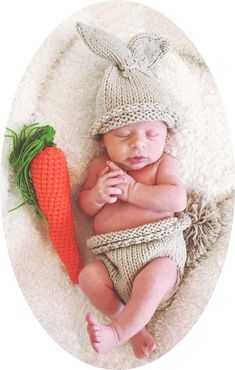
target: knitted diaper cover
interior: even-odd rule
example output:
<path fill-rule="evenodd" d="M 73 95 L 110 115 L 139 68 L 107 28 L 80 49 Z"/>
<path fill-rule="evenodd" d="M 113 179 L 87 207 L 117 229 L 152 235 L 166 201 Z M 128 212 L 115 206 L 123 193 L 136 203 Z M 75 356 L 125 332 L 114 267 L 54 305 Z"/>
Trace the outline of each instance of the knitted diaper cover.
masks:
<path fill-rule="evenodd" d="M 129 299 L 131 294 L 133 282 L 137 274 L 152 260 L 158 257 L 168 257 L 176 262 L 178 269 L 178 276 L 177 281 L 174 287 L 163 299 L 159 308 L 163 308 L 176 291 L 183 275 L 184 267 L 187 258 L 185 240 L 184 242 L 183 231 L 190 226 L 191 220 L 189 216 L 183 213 L 178 217 L 171 217 L 157 222 L 145 224 L 135 228 L 95 235 L 91 237 L 87 240 L 87 245 L 97 257 L 101 261 L 105 264 L 116 291 L 122 300 L 126 303 Z"/>

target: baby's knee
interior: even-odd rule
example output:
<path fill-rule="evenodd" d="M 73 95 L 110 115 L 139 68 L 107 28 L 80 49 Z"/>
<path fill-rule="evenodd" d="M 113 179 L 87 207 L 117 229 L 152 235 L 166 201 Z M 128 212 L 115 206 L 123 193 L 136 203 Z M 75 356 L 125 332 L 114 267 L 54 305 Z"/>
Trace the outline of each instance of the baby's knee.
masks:
<path fill-rule="evenodd" d="M 101 262 L 97 261 L 89 263 L 81 270 L 79 277 L 79 285 L 81 289 L 85 292 L 95 289 L 96 289 L 98 283 L 99 283 L 101 276 Z"/>
<path fill-rule="evenodd" d="M 96 273 L 96 269 L 94 264 L 92 263 L 88 263 L 81 271 L 79 277 L 79 284 L 82 289 L 86 286 L 90 284 L 93 280 Z"/>
<path fill-rule="evenodd" d="M 134 281 L 134 287 L 139 289 L 139 286 L 145 286 L 149 288 L 149 291 L 153 290 L 154 291 L 158 291 L 159 287 L 166 290 L 171 288 L 174 285 L 177 278 L 177 265 L 173 260 L 168 257 L 159 257 L 149 262 L 145 267 L 136 277 Z M 147 288 L 146 293 L 147 295 Z"/>

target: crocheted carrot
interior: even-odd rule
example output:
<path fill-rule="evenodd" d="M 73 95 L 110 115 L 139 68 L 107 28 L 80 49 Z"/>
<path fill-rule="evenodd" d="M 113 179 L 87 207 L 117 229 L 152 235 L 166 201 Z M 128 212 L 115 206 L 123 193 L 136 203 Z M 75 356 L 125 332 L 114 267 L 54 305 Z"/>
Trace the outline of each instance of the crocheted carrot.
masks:
<path fill-rule="evenodd" d="M 13 150 L 10 155 L 9 162 L 15 173 L 15 177 L 16 183 L 20 190 L 24 202 L 10 211 L 15 210 L 26 203 L 33 205 L 37 213 L 45 222 L 49 229 L 49 235 L 53 245 L 60 258 L 64 264 L 70 278 L 73 283 L 78 283 L 78 277 L 82 266 L 81 259 L 75 237 L 74 225 L 70 197 L 70 184 L 66 158 L 62 150 L 56 147 L 54 141 L 55 129 L 49 125 L 40 126 L 37 122 L 29 125 L 25 125 L 18 135 L 12 130 L 8 128 L 10 134 L 5 136 L 13 138 Z"/>

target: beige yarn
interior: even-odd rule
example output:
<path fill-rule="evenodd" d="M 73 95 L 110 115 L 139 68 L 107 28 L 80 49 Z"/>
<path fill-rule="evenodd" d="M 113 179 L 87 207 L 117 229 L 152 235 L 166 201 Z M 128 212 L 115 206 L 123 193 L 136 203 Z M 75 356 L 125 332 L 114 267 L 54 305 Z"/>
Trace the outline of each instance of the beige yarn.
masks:
<path fill-rule="evenodd" d="M 179 119 L 174 111 L 165 100 L 166 92 L 163 93 L 153 72 L 152 67 L 166 54 L 169 49 L 169 42 L 165 39 L 153 33 L 139 33 L 132 38 L 127 46 L 119 39 L 112 35 L 107 33 L 100 29 L 80 23 L 77 23 L 77 30 L 81 37 L 88 47 L 96 54 L 108 60 L 112 64 L 107 67 L 98 92 L 96 100 L 96 110 L 95 121 L 91 127 L 90 134 L 93 136 L 97 134 L 103 134 L 109 131 L 126 125 L 131 122 L 137 123 L 144 120 L 158 120 L 163 121 L 167 124 L 169 128 L 174 129 L 179 126 Z"/>
<path fill-rule="evenodd" d="M 184 231 L 184 235 L 187 247 L 187 266 L 192 266 L 202 258 L 207 256 L 207 252 L 213 248 L 217 239 L 221 233 L 222 223 L 221 214 L 219 208 L 215 202 L 208 202 L 203 199 L 203 196 L 195 192 L 191 192 L 193 193 L 188 194 L 188 199 L 187 206 L 185 212 L 190 216 L 192 223 L 191 227 Z"/>
<path fill-rule="evenodd" d="M 102 234 L 95 235 L 88 239 L 87 245 L 98 258 L 106 265 L 111 279 L 117 292 L 124 302 L 128 301 L 130 297 L 133 282 L 136 276 L 144 267 L 147 263 L 156 258 L 168 256 L 176 262 L 179 271 L 177 287 L 182 277 L 187 256 L 185 242 L 183 236 L 183 230 L 190 226 L 191 220 L 189 216 L 185 214 L 178 218 L 176 217 L 169 218 L 153 223 L 145 224 L 135 228 Z M 169 299 L 176 290 L 176 285 L 171 293 L 164 300 Z"/>

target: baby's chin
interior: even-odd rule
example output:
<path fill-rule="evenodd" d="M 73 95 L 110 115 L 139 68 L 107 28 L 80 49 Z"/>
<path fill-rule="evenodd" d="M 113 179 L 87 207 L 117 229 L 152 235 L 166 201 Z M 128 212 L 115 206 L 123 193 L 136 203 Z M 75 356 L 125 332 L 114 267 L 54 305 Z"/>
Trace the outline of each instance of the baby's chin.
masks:
<path fill-rule="evenodd" d="M 121 168 L 124 170 L 128 171 L 133 170 L 139 170 L 155 162 L 148 159 L 144 159 L 146 160 L 135 161 L 127 160 L 123 163 L 120 163 L 119 166 Z"/>

